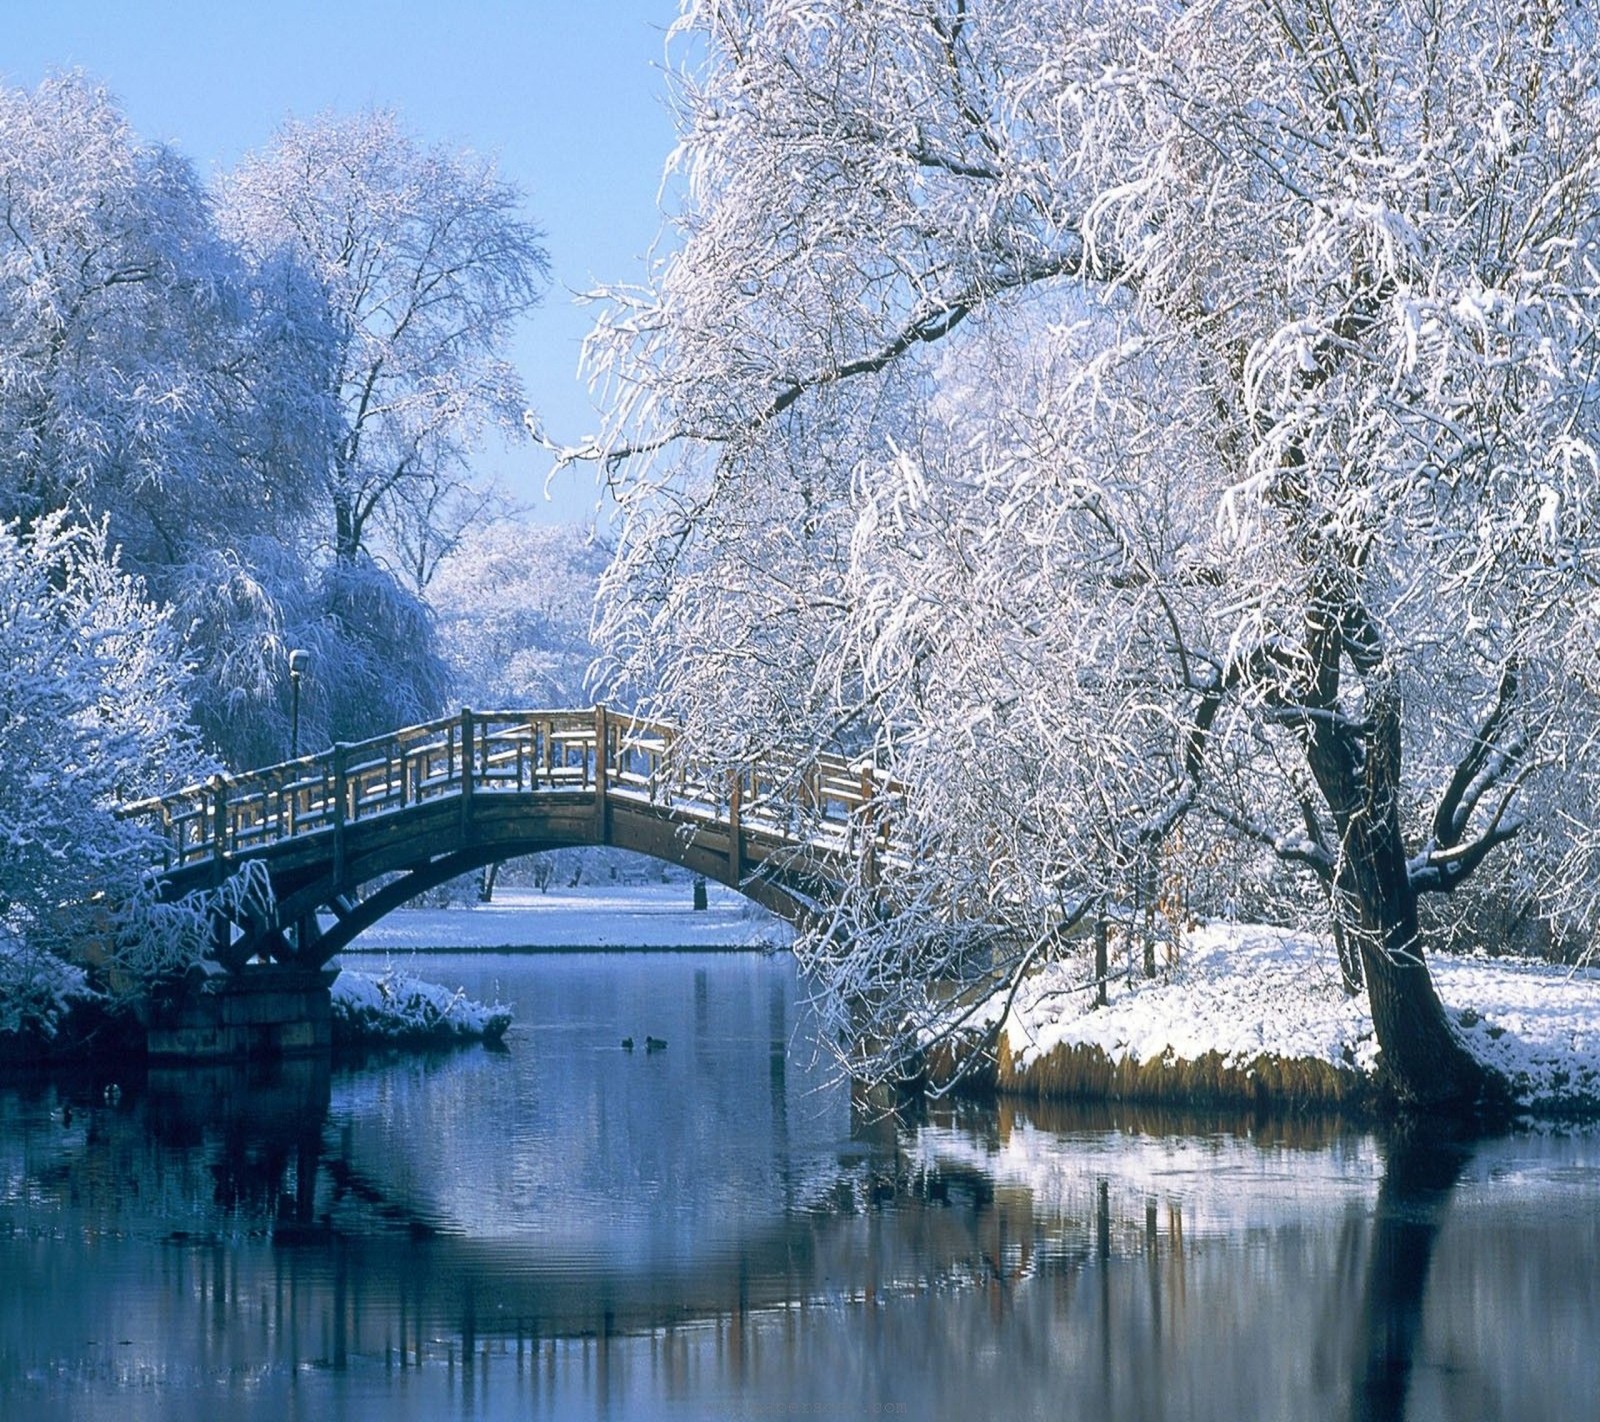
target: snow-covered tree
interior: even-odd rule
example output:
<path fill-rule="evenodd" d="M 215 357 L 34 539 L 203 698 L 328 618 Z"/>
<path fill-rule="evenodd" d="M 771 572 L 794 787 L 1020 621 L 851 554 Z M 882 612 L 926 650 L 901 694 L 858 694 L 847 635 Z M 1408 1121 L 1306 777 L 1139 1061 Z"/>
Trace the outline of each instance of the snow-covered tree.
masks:
<path fill-rule="evenodd" d="M 25 530 L 42 515 L 69 506 L 105 520 L 122 559 L 173 612 L 185 639 L 195 717 L 206 739 L 235 767 L 278 759 L 289 751 L 289 650 L 300 646 L 316 654 L 302 715 L 305 746 L 362 736 L 439 711 L 446 686 L 426 607 L 358 542 L 337 559 L 327 518 L 328 470 L 352 449 L 342 365 L 351 350 L 350 312 L 307 246 L 284 239 L 255 248 L 219 234 L 209 198 L 179 154 L 138 141 L 109 95 L 79 75 L 62 75 L 26 92 L 0 89 L 0 205 L 0 467 L 0 512 Z M 482 419 L 483 392 L 499 379 L 491 350 L 509 318 L 502 310 L 476 332 L 453 332 L 448 314 L 464 302 L 453 281 L 486 303 L 495 283 L 418 264 L 412 309 L 390 356 L 411 362 L 410 400 L 426 402 L 419 372 L 424 346 L 440 364 L 437 429 L 460 417 L 450 436 L 416 448 L 458 481 L 462 434 Z M 488 207 L 506 198 L 485 172 L 462 169 L 435 209 L 440 262 L 471 258 L 471 243 L 483 241 L 486 266 L 499 261 L 482 213 L 453 213 L 473 176 Z M 393 432 L 398 419 L 387 371 L 369 370 L 376 405 L 355 420 Z M 438 163 L 410 149 L 412 188 L 393 200 L 418 203 Z M 418 235 L 398 222 L 372 240 L 391 254 Z M 391 269 L 376 246 L 364 259 L 374 280 Z"/>
<path fill-rule="evenodd" d="M 139 143 L 109 96 L 78 74 L 51 76 L 34 91 L 0 89 L 0 213 L 0 457 L 9 473 L 0 492 L 0 514 L 25 521 L 73 502 L 110 513 L 118 542 L 141 569 L 180 565 L 196 543 L 260 529 L 312 507 L 319 448 L 334 430 L 324 391 L 332 341 L 315 287 L 292 267 L 276 260 L 251 269 L 216 233 L 206 197 L 187 161 L 168 148 Z"/>
<path fill-rule="evenodd" d="M 565 525 L 536 525 L 509 518 L 470 527 L 440 564 L 428 592 L 438 618 L 441 646 L 452 671 L 457 700 L 480 708 L 567 707 L 584 705 L 592 692 L 587 679 L 596 654 L 589 635 L 600 576 L 611 557 L 612 545 L 589 529 Z"/>
<path fill-rule="evenodd" d="M 136 974 L 158 970 L 196 936 L 182 932 L 189 916 L 157 911 L 145 879 L 153 854 L 145 830 L 113 813 L 118 804 L 195 779 L 207 768 L 188 720 L 180 640 L 166 616 L 106 550 L 104 532 L 55 513 L 36 518 L 24 539 L 15 524 L 0 524 L 0 800 L 0 1030 L 54 1026 L 62 990 L 82 974 L 73 966 L 92 942 Z"/>
<path fill-rule="evenodd" d="M 247 158 L 220 186 L 223 229 L 262 261 L 286 253 L 315 275 L 337 329 L 338 356 L 329 378 L 342 423 L 324 473 L 326 531 L 337 561 L 353 562 L 372 548 L 376 522 L 431 518 L 435 503 L 416 491 L 448 489 L 463 481 L 472 451 L 489 428 L 516 439 L 524 433 L 525 402 L 519 380 L 503 353 L 516 322 L 535 304 L 548 265 L 539 231 L 520 216 L 521 194 L 499 177 L 493 163 L 467 152 L 423 146 L 386 110 L 340 119 L 330 115 L 284 124 L 269 149 Z"/>
<path fill-rule="evenodd" d="M 250 723 L 266 713 L 276 689 L 241 667 L 272 654 L 272 630 L 314 550 L 302 531 L 318 506 L 321 468 L 338 430 L 327 387 L 334 340 L 319 286 L 282 254 L 251 265 L 216 233 L 208 200 L 187 162 L 169 149 L 140 143 L 107 93 L 79 75 L 50 76 L 35 91 L 0 89 L 0 209 L 0 468 L 0 513 L 26 528 L 51 511 L 73 506 L 105 519 L 125 565 L 144 577 L 155 596 L 183 608 L 198 707 L 206 734 L 231 758 L 251 748 Z M 248 631 L 234 618 L 223 627 L 206 620 L 225 604 L 216 592 L 242 578 L 256 587 L 268 615 Z"/>
<path fill-rule="evenodd" d="M 258 538 L 198 556 L 174 606 L 175 620 L 188 629 L 186 647 L 207 671 L 192 684 L 195 721 L 234 768 L 262 766 L 288 757 L 291 747 L 290 654 L 297 649 L 309 654 L 299 698 L 300 751 L 320 751 L 335 741 L 356 740 L 440 715 L 450 696 L 449 671 L 440 654 L 432 609 L 388 570 L 366 555 L 347 565 L 318 560 L 310 548 Z"/>
<path fill-rule="evenodd" d="M 685 198 L 675 250 L 646 290 L 616 292 L 591 341 L 592 368 L 613 393 L 614 424 L 594 451 L 612 460 L 627 519 L 607 623 L 628 669 L 652 680 L 713 757 L 748 754 L 748 731 L 777 748 L 866 744 L 908 787 L 895 819 L 908 852 L 891 890 L 869 872 L 845 911 L 852 931 L 809 947 L 868 1035 L 902 1039 L 938 1010 L 927 978 L 971 969 L 974 942 L 1023 945 L 995 971 L 1017 972 L 1078 915 L 1134 898 L 1161 864 L 1227 833 L 1302 871 L 1351 948 L 1395 1089 L 1419 1103 L 1465 1103 L 1494 1088 L 1454 1034 L 1428 976 L 1419 908 L 1522 852 L 1544 913 L 1562 913 L 1583 885 L 1548 875 L 1556 860 L 1593 865 L 1564 797 L 1594 776 L 1593 619 L 1600 335 L 1600 69 L 1592 11 L 1567 3 L 1075 3 L 687 0 L 680 26 L 695 60 L 677 85 Z"/>

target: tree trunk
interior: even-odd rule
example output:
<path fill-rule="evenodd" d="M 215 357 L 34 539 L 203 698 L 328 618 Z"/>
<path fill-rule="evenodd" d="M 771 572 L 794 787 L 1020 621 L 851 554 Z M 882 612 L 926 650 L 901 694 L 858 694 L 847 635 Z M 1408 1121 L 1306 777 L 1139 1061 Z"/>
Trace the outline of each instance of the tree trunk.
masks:
<path fill-rule="evenodd" d="M 1344 990 L 1348 996 L 1356 996 L 1363 990 L 1364 982 L 1360 950 L 1356 942 L 1347 930 L 1347 922 L 1355 907 L 1355 896 L 1347 875 L 1342 870 L 1337 880 L 1328 887 L 1329 910 L 1333 937 Z"/>
<path fill-rule="evenodd" d="M 1359 922 L 1355 931 L 1385 1082 L 1399 1101 L 1410 1106 L 1468 1111 L 1482 1106 L 1493 1093 L 1490 1075 L 1466 1050 L 1452 1030 L 1427 968 L 1418 929 L 1416 899 L 1409 886 L 1362 882 L 1358 890 Z"/>
<path fill-rule="evenodd" d="M 1418 921 L 1416 892 L 1410 880 L 1400 817 L 1402 750 L 1400 706 L 1392 686 L 1378 670 L 1366 679 L 1368 723 L 1358 730 L 1330 716 L 1315 722 L 1306 747 L 1308 762 L 1335 820 L 1342 851 L 1334 892 L 1353 904 L 1355 921 L 1345 936 L 1354 939 L 1368 993 L 1384 1083 L 1401 1107 L 1465 1115 L 1503 1108 L 1510 1097 L 1506 1082 L 1470 1055 L 1450 1025 L 1427 968 Z M 1314 690 L 1315 703 L 1336 710 L 1337 641 L 1325 645 L 1324 678 Z"/>
<path fill-rule="evenodd" d="M 1377 707 L 1363 758 L 1359 811 L 1338 816 L 1345 857 L 1339 872 L 1340 892 L 1352 891 L 1357 912 L 1353 935 L 1360 956 L 1385 1082 L 1401 1105 L 1453 1112 L 1474 1112 L 1505 1101 L 1505 1084 L 1467 1051 L 1449 1022 L 1428 971 L 1418 922 L 1417 897 L 1409 876 L 1399 814 L 1400 731 L 1396 707 Z"/>
<path fill-rule="evenodd" d="M 336 489 L 334 493 L 335 534 L 334 547 L 336 561 L 342 565 L 349 565 L 355 562 L 361 550 L 361 526 L 354 506 L 348 495 L 342 490 Z"/>

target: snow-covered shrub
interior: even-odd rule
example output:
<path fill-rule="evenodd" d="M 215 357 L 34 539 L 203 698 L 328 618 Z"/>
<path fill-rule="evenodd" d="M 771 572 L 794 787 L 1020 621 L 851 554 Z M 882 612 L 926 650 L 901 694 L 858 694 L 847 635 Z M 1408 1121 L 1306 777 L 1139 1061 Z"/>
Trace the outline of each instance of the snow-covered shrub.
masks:
<path fill-rule="evenodd" d="M 0 1039 L 21 1037 L 53 1039 L 74 1003 L 96 997 L 84 970 L 47 951 L 31 948 L 0 925 Z"/>
<path fill-rule="evenodd" d="M 155 855 L 148 830 L 115 812 L 118 805 L 198 777 L 209 769 L 185 716 L 187 678 L 169 616 L 149 600 L 140 581 L 122 570 L 103 529 L 59 513 L 37 519 L 25 538 L 14 524 L 0 527 L 0 799 L 0 1030 L 34 1029 L 51 1036 L 69 999 L 87 991 L 82 964 L 94 964 L 128 991 L 204 952 L 206 903 L 160 905 L 147 871 Z M 224 892 L 255 893 L 250 876 Z"/>
<path fill-rule="evenodd" d="M 390 964 L 378 975 L 345 969 L 334 982 L 331 994 L 335 1041 L 347 1045 L 379 1042 L 448 1042 L 458 1040 L 499 1040 L 511 1022 L 511 1011 L 502 1004 L 485 1005 L 467 997 L 462 989 L 451 990 L 418 979 Z"/>

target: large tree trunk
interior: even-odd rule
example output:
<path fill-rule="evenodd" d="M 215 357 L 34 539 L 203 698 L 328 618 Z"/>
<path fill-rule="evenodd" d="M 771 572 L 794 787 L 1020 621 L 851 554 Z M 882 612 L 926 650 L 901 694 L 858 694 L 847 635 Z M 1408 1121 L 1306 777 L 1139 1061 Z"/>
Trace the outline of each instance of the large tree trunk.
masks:
<path fill-rule="evenodd" d="M 1466 1050 L 1451 1027 L 1428 970 L 1419 931 L 1416 898 L 1406 879 L 1402 856 L 1398 876 L 1355 870 L 1359 919 L 1354 935 L 1359 949 L 1385 1084 L 1400 1102 L 1409 1106 L 1467 1111 L 1478 1110 L 1496 1095 L 1490 1074 Z"/>
<path fill-rule="evenodd" d="M 1402 1102 L 1420 1107 L 1478 1110 L 1494 1092 L 1495 1079 L 1464 1047 L 1449 1023 L 1426 964 L 1418 920 L 1416 892 L 1410 880 L 1399 814 L 1401 771 L 1401 735 L 1399 709 L 1387 696 L 1373 695 L 1373 722 L 1362 759 L 1361 810 L 1342 825 L 1348 878 L 1355 888 L 1358 911 L 1357 936 L 1374 1026 L 1388 1083 Z"/>
<path fill-rule="evenodd" d="M 1469 1053 L 1452 1028 L 1428 971 L 1419 927 L 1416 892 L 1410 879 L 1400 818 L 1402 750 L 1400 704 L 1380 671 L 1366 679 L 1368 723 L 1358 730 L 1331 717 L 1316 721 L 1306 744 L 1307 759 L 1333 816 L 1342 845 L 1336 892 L 1354 902 L 1355 920 L 1350 933 L 1359 951 L 1386 1086 L 1402 1107 L 1463 1114 L 1500 1109 L 1508 1098 L 1506 1084 Z M 1334 671 L 1316 689 L 1324 705 L 1336 709 Z M 1331 663 L 1336 668 L 1337 650 L 1331 649 Z"/>

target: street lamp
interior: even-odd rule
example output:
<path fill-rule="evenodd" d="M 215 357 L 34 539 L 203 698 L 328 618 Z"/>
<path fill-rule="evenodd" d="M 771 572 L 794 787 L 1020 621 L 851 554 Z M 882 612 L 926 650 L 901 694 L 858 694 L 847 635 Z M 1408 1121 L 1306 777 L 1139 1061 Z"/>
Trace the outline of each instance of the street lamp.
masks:
<path fill-rule="evenodd" d="M 299 737 L 299 715 L 301 678 L 309 660 L 309 653 L 302 649 L 290 650 L 288 660 L 291 689 L 291 760 L 298 759 Z"/>

